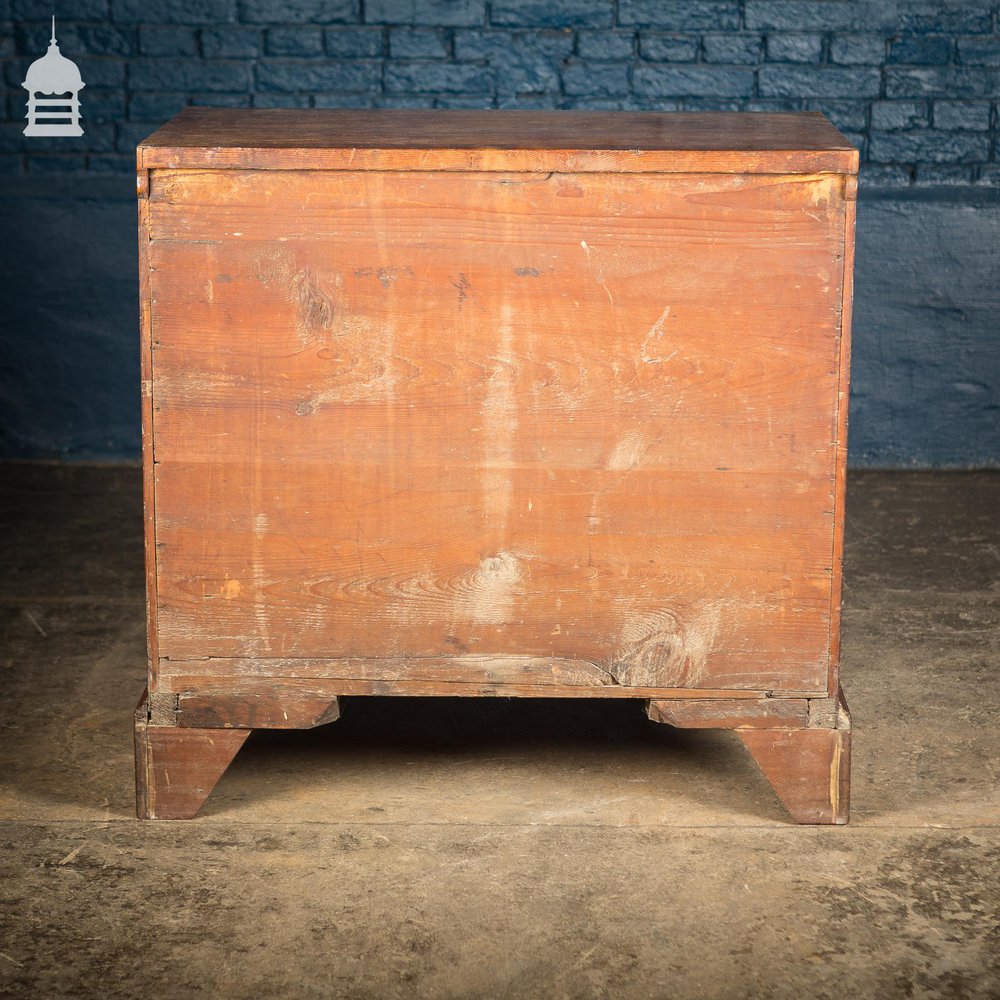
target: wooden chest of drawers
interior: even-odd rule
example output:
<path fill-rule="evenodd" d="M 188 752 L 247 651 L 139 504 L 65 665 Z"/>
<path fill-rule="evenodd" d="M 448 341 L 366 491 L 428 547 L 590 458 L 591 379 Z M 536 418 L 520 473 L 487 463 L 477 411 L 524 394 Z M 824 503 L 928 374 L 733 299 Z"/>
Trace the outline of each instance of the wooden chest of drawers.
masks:
<path fill-rule="evenodd" d="M 339 697 L 376 694 L 639 698 L 652 719 L 677 726 L 734 727 L 797 821 L 845 822 L 848 806 L 850 725 L 838 678 L 846 413 L 857 152 L 820 115 L 467 112 L 230 111 L 188 108 L 138 148 L 149 684 L 136 716 L 138 814 L 151 818 L 193 816 L 253 727 L 309 727 L 337 719 Z"/>

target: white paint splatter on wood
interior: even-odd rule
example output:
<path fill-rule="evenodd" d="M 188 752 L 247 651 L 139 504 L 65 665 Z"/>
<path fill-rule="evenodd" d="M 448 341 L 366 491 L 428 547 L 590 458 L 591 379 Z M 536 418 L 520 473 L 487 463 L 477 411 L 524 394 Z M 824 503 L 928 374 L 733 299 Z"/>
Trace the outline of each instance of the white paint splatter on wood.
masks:
<path fill-rule="evenodd" d="M 605 466 L 610 470 L 621 471 L 632 470 L 640 464 L 647 447 L 642 435 L 634 429 L 628 431 L 615 446 Z"/>

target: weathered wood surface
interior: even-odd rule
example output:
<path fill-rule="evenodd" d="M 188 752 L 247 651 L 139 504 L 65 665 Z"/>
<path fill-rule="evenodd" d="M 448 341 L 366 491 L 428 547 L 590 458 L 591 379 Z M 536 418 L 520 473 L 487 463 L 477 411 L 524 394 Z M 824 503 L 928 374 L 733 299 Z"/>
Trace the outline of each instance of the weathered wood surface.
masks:
<path fill-rule="evenodd" d="M 809 717 L 809 701 L 805 699 L 778 699 L 774 698 L 729 700 L 720 698 L 707 700 L 694 699 L 652 700 L 647 704 L 647 715 L 651 720 L 680 728 L 766 728 L 800 726 L 806 727 Z"/>
<path fill-rule="evenodd" d="M 851 721 L 846 703 L 841 693 L 833 728 L 820 727 L 759 729 L 741 728 L 737 730 L 739 736 L 795 821 L 804 824 L 843 824 L 848 823 L 850 800 Z"/>
<path fill-rule="evenodd" d="M 373 659 L 527 656 L 595 664 L 621 687 L 829 691 L 838 462 L 837 429 L 844 294 L 845 178 L 836 176 L 465 175 L 153 170 L 150 185 L 158 634 L 161 672 L 170 675 L 172 661 L 206 657 L 227 675 L 226 659 Z M 482 684 L 457 658 L 452 680 Z"/>
<path fill-rule="evenodd" d="M 138 146 L 139 168 L 180 167 L 333 170 L 425 170 L 448 171 L 499 170 L 629 172 L 706 172 L 766 173 L 855 172 L 859 154 L 821 114 L 640 112 L 488 111 L 229 109 L 187 108 Z"/>
<path fill-rule="evenodd" d="M 195 816 L 249 735 L 247 729 L 189 729 L 149 724 L 145 694 L 135 713 L 134 736 L 136 771 L 137 815 L 144 819 L 187 819 Z"/>
<path fill-rule="evenodd" d="M 466 696 L 643 698 L 749 700 L 772 698 L 773 692 L 755 690 L 625 687 L 614 683 L 612 678 L 594 665 L 577 660 L 560 661 L 543 658 L 504 656 L 447 656 L 414 660 L 361 658 L 355 660 L 238 658 L 164 661 L 166 670 L 161 674 L 158 693 L 165 695 L 223 689 L 228 685 L 240 690 L 297 687 L 334 696 Z M 792 697 L 815 697 L 816 692 L 793 692 Z"/>
<path fill-rule="evenodd" d="M 332 682 L 298 680 L 292 683 L 269 678 L 266 683 L 242 683 L 230 680 L 225 684 L 184 691 L 177 695 L 176 726 L 198 728 L 233 728 L 308 729 L 334 722 L 340 715 L 339 697 Z"/>

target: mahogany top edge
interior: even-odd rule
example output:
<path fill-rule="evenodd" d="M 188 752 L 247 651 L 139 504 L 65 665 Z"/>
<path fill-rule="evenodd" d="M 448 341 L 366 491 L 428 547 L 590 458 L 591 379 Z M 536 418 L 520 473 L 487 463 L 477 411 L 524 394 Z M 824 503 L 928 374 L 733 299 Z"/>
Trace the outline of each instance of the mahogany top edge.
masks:
<path fill-rule="evenodd" d="M 431 110 L 225 109 L 188 107 L 138 145 L 138 168 L 469 170 L 551 170 L 786 173 L 831 172 L 856 173 L 859 153 L 821 113 L 620 112 L 483 110 Z"/>

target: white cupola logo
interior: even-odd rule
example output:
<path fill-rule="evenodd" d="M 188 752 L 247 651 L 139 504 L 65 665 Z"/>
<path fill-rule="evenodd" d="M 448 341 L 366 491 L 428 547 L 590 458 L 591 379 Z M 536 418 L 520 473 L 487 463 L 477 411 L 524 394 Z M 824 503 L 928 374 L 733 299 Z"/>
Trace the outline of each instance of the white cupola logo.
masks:
<path fill-rule="evenodd" d="M 23 133 L 29 136 L 79 136 L 84 133 L 80 123 L 79 91 L 85 86 L 76 64 L 61 54 L 55 36 L 55 19 L 53 15 L 52 22 L 52 34 L 46 54 L 31 64 L 22 85 L 28 92 L 27 115 L 28 124 Z"/>

